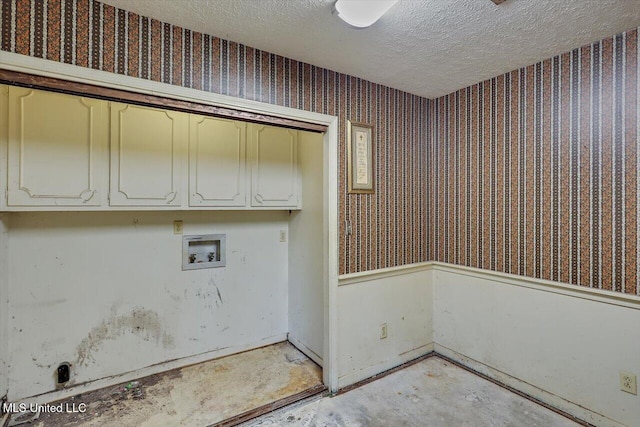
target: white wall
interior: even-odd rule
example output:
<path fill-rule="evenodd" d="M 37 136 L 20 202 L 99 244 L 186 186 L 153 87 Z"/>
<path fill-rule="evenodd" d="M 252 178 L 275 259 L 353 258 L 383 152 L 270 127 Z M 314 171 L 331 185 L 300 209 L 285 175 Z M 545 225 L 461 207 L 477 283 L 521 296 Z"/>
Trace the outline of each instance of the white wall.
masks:
<path fill-rule="evenodd" d="M 432 323 L 433 289 L 431 283 L 431 271 L 426 270 L 424 265 L 417 264 L 408 266 L 340 276 L 340 286 L 338 292 L 338 364 L 339 386 L 344 387 L 377 374 L 425 354 L 433 350 L 433 328 Z M 380 325 L 387 323 L 388 335 L 387 339 L 380 339 Z"/>
<path fill-rule="evenodd" d="M 0 399 L 6 395 L 8 390 L 8 373 L 9 369 L 8 362 L 9 355 L 8 342 L 8 299 L 7 266 L 8 253 L 7 246 L 8 242 L 7 229 L 8 214 L 0 213 Z M 6 140 L 8 128 L 7 124 L 8 118 L 8 114 L 0 114 L 0 141 Z M 0 110 L 4 110 L 7 106 L 6 104 L 8 89 L 4 88 L 4 93 L 0 94 Z M 0 164 L 6 165 L 6 150 L 0 150 Z M 0 175 L 0 186 L 4 181 L 6 172 Z"/>
<path fill-rule="evenodd" d="M 323 217 L 324 213 L 323 166 L 323 134 L 299 131 L 298 158 L 302 181 L 303 210 L 292 212 L 289 225 L 289 340 L 302 351 L 318 363 L 322 364 L 324 340 L 324 283 L 325 279 L 324 268 L 324 244 Z"/>
<path fill-rule="evenodd" d="M 9 382 L 9 400 L 15 400 L 54 389 L 54 372 L 60 361 L 72 362 L 75 382 L 80 383 L 135 370 L 174 359 L 203 354 L 214 357 L 217 353 L 261 345 L 286 338 L 287 328 L 287 243 L 279 243 L 279 230 L 288 230 L 288 215 L 284 212 L 109 212 L 73 213 L 45 212 L 39 213 L 13 213 L 6 215 L 9 234 L 8 273 L 10 369 Z M 176 219 L 184 220 L 184 234 L 227 233 L 227 264 L 225 268 L 181 271 L 182 236 L 173 234 L 172 222 Z"/>
<path fill-rule="evenodd" d="M 434 269 L 434 322 L 436 350 L 497 379 L 596 425 L 615 425 L 640 426 L 640 397 L 620 391 L 619 372 L 624 371 L 640 375 L 640 298 L 623 296 L 608 292 L 588 292 L 573 286 L 557 286 L 548 282 L 450 266 Z"/>
<path fill-rule="evenodd" d="M 6 395 L 8 390 L 8 375 L 9 369 L 8 360 L 9 356 L 8 341 L 8 308 L 7 265 L 7 260 L 8 256 L 7 249 L 7 238 L 8 238 L 6 226 L 7 220 L 7 214 L 0 214 L 0 399 Z"/>

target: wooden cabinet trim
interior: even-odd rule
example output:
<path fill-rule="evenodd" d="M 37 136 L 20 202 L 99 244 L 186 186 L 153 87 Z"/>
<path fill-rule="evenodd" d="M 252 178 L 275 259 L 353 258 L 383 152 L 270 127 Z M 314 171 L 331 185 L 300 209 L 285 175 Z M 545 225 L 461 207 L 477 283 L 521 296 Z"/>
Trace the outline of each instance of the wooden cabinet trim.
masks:
<path fill-rule="evenodd" d="M 81 96 L 145 106 L 158 107 L 166 109 L 199 114 L 248 122 L 266 124 L 275 126 L 321 133 L 326 132 L 327 126 L 313 123 L 216 106 L 133 92 L 89 84 L 7 70 L 0 69 L 0 83 L 59 92 Z"/>

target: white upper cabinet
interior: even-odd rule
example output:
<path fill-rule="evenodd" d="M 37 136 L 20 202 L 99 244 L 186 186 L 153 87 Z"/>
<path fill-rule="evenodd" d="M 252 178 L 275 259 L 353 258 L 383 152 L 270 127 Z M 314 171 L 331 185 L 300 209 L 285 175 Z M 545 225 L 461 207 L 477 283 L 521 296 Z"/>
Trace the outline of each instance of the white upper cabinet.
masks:
<path fill-rule="evenodd" d="M 300 209 L 300 178 L 298 174 L 297 146 L 298 132 L 290 129 L 271 126 L 250 124 L 251 189 L 251 207 L 278 207 L 294 209 Z"/>
<path fill-rule="evenodd" d="M 0 211 L 59 210 L 138 210 L 193 209 L 256 210 L 301 209 L 301 180 L 298 167 L 298 131 L 289 129 L 138 105 L 104 101 L 73 95 L 0 84 L 0 164 L 7 165 L 6 174 L 0 174 L 0 189 L 6 190 L 6 197 L 0 199 Z"/>
<path fill-rule="evenodd" d="M 2 88 L 8 96 L 7 136 L 8 140 L 7 206 L 100 206 L 103 202 L 105 188 L 103 181 L 106 162 L 106 102 L 75 96 L 11 86 Z"/>
<path fill-rule="evenodd" d="M 247 202 L 246 191 L 246 124 L 241 122 L 195 115 L 190 115 L 189 165 L 189 206 L 230 207 L 245 207 Z"/>
<path fill-rule="evenodd" d="M 180 206 L 182 201 L 181 180 L 181 166 L 184 147 L 188 133 L 188 114 L 163 110 L 148 107 L 111 103 L 111 146 L 110 189 L 109 202 L 111 206 Z"/>

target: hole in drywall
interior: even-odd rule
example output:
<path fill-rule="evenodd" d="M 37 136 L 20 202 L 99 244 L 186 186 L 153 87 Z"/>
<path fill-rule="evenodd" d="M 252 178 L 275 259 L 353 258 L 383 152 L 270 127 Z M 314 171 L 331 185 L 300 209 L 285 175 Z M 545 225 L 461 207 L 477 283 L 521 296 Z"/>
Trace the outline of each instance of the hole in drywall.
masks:
<path fill-rule="evenodd" d="M 61 386 L 69 382 L 71 374 L 71 365 L 67 362 L 62 362 L 58 367 L 56 371 L 56 375 L 57 385 Z"/>

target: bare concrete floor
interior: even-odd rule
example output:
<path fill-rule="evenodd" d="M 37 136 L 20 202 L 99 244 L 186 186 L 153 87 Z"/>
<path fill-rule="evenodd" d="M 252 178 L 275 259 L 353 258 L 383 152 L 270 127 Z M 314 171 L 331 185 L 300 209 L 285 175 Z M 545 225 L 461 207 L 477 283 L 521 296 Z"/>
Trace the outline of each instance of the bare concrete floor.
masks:
<path fill-rule="evenodd" d="M 42 414 L 37 421 L 30 425 L 38 427 L 63 426 L 102 427 L 119 426 L 182 426 L 205 427 L 322 384 L 321 368 L 287 342 L 286 342 L 143 378 L 137 383 L 122 384 L 77 396 L 64 402 L 89 405 L 85 414 Z"/>
<path fill-rule="evenodd" d="M 244 424 L 245 427 L 299 426 L 310 427 L 385 427 L 414 426 L 418 427 L 499 426 L 525 427 L 530 426 L 552 427 L 576 426 L 580 425 L 560 415 L 437 357 L 432 357 L 353 390 L 332 398 L 328 397 L 299 403 L 268 414 Z"/>

